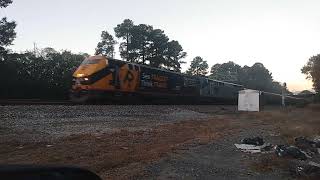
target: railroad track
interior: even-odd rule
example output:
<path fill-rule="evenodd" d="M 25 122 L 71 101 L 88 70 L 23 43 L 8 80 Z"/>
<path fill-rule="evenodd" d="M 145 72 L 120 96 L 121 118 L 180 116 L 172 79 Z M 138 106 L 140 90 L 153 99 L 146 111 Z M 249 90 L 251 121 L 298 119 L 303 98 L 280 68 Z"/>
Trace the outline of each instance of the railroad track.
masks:
<path fill-rule="evenodd" d="M 32 104 L 39 105 L 72 105 L 73 103 L 69 101 L 58 101 L 50 100 L 32 99 L 0 99 L 0 105 L 34 105 Z"/>
<path fill-rule="evenodd" d="M 217 102 L 215 103 L 190 103 L 183 102 L 185 103 L 179 102 L 174 103 L 164 102 L 159 102 L 153 101 L 147 102 L 141 101 L 137 103 L 138 102 L 134 102 L 108 101 L 101 101 L 82 103 L 75 103 L 71 101 L 66 100 L 64 101 L 44 100 L 36 99 L 0 99 L 0 105 L 230 105 L 230 103 Z"/>

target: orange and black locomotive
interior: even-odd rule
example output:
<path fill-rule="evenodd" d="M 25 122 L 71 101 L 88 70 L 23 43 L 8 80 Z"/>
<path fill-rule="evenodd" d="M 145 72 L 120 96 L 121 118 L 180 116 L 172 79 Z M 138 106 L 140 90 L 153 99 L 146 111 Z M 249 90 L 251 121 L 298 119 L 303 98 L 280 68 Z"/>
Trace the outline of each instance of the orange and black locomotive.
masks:
<path fill-rule="evenodd" d="M 242 89 L 241 85 L 214 80 L 204 77 L 191 76 L 171 71 L 123 61 L 105 57 L 103 56 L 92 56 L 85 59 L 74 73 L 73 76 L 73 83 L 70 96 L 72 101 L 77 102 L 85 102 L 91 100 L 97 100 L 104 99 L 112 101 L 117 100 L 122 101 L 159 100 L 176 103 L 179 102 L 210 102 L 214 103 L 219 102 L 236 102 L 238 91 Z"/>

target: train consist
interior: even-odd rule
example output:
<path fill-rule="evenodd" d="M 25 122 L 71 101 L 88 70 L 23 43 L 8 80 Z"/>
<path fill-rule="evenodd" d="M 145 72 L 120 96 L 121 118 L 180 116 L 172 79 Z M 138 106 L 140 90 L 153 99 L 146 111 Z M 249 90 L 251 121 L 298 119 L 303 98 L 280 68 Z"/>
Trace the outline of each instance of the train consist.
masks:
<path fill-rule="evenodd" d="M 92 100 L 119 101 L 135 102 L 144 101 L 149 101 L 173 103 L 232 103 L 236 103 L 239 90 L 244 89 L 241 85 L 214 80 L 205 77 L 191 76 L 167 70 L 160 69 L 147 66 L 104 57 L 105 56 L 91 56 L 83 61 L 73 75 L 73 83 L 70 95 L 71 101 L 78 103 L 87 102 Z"/>

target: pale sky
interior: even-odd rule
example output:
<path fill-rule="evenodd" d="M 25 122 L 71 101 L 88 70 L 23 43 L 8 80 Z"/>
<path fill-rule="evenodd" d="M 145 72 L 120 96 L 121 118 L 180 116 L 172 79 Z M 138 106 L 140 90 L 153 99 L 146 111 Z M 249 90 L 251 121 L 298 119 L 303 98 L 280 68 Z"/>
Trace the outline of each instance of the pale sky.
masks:
<path fill-rule="evenodd" d="M 114 35 L 113 28 L 127 18 L 131 19 L 137 24 L 143 23 L 152 25 L 156 28 L 163 29 L 170 39 L 178 40 L 189 56 L 185 59 L 188 63 L 182 67 L 186 70 L 193 57 L 200 56 L 207 60 L 210 67 L 216 63 L 231 61 L 241 65 L 252 65 L 256 62 L 261 62 L 271 71 L 275 80 L 282 82 L 287 82 L 289 89 L 293 91 L 307 89 L 311 89 L 311 82 L 306 80 L 300 69 L 308 60 L 311 56 L 320 53 L 320 0 L 161 0 L 72 0 L 14 0 L 13 4 L 7 8 L 0 10 L 0 16 L 5 16 L 17 22 L 17 37 L 13 44 L 10 48 L 16 51 L 22 51 L 28 49 L 32 49 L 34 41 L 39 48 L 52 47 L 58 50 L 65 49 L 75 52 L 85 52 L 93 54 L 102 30 L 107 30 Z"/>

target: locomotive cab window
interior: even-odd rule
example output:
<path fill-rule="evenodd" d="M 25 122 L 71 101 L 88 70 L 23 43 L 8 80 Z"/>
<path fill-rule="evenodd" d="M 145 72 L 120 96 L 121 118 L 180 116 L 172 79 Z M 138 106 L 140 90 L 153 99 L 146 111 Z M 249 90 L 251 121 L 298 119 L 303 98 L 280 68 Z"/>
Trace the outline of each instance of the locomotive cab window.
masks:
<path fill-rule="evenodd" d="M 100 59 L 85 59 L 82 63 L 81 65 L 95 64 L 97 64 L 102 60 Z"/>

